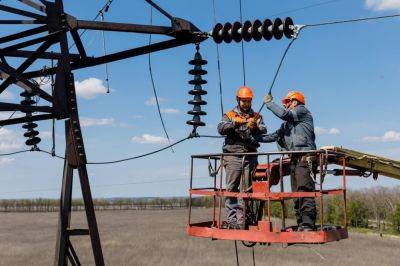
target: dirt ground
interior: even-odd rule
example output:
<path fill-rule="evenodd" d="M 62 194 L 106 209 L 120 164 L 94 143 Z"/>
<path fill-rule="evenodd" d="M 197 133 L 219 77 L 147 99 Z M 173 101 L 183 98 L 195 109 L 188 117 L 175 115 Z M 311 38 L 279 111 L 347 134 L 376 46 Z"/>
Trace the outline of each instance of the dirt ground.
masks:
<path fill-rule="evenodd" d="M 186 235 L 185 228 L 187 210 L 167 210 L 163 211 L 105 211 L 97 213 L 105 260 L 107 265 L 237 265 L 234 250 L 234 242 L 226 241 L 212 241 L 208 239 L 193 238 Z M 400 238 L 352 233 L 349 239 L 324 245 L 292 246 L 285 248 L 277 244 L 268 247 L 256 245 L 255 250 L 256 265 L 400 265 Z M 0 265 L 53 265 L 57 217 L 57 213 L 0 213 Z M 73 242 L 83 265 L 93 265 L 89 237 L 73 237 Z M 253 265 L 251 249 L 244 247 L 238 243 L 240 265 Z M 85 223 L 83 213 L 73 213 L 73 228 L 84 227 Z M 201 211 L 195 215 L 201 216 Z"/>

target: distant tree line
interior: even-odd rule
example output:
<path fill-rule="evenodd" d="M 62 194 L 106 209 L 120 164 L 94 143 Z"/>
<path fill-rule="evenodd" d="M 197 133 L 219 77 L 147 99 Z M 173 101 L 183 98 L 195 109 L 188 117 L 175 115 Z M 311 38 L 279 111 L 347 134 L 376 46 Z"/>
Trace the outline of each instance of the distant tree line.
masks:
<path fill-rule="evenodd" d="M 393 232 L 400 233 L 400 186 L 393 188 L 375 187 L 375 188 L 350 191 L 347 192 L 347 217 L 348 225 L 355 228 L 372 228 L 380 232 Z M 125 198 L 103 199 L 94 199 L 94 203 L 96 211 L 109 210 L 162 210 L 184 208 L 189 207 L 189 199 L 186 197 L 173 197 L 169 198 Z M 59 200 L 55 199 L 40 199 L 26 199 L 0 200 L 0 212 L 55 212 L 59 210 Z M 343 197 L 339 196 L 324 197 L 324 223 L 339 225 L 343 224 L 344 218 L 344 204 Z M 213 207 L 213 197 L 198 197 L 192 199 L 191 203 L 193 207 Z M 280 202 L 275 202 L 271 204 L 271 212 L 272 216 L 281 217 L 281 206 Z M 83 199 L 74 199 L 72 202 L 72 211 L 84 211 Z M 285 205 L 286 217 L 290 218 L 294 218 L 293 201 L 286 201 Z M 318 208 L 321 203 L 317 200 Z M 319 216 L 317 220 L 319 223 Z"/>

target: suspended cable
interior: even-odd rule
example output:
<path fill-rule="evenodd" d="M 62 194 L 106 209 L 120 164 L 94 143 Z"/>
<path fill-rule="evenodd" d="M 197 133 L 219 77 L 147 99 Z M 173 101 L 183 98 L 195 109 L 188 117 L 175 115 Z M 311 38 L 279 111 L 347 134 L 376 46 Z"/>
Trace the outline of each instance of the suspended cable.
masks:
<path fill-rule="evenodd" d="M 111 161 L 97 162 L 88 162 L 87 164 L 97 165 L 102 164 L 111 164 L 123 162 L 140 158 L 148 156 L 153 154 L 158 153 L 162 151 L 173 147 L 189 139 L 189 137 L 186 137 L 169 145 L 157 150 L 151 152 L 136 156 L 118 160 Z"/>
<path fill-rule="evenodd" d="M 365 17 L 361 18 L 344 20 L 340 20 L 325 22 L 313 24 L 308 24 L 303 27 L 305 28 L 316 27 L 330 25 L 339 24 L 350 23 L 366 21 L 375 20 L 385 19 L 389 18 L 400 17 L 400 13 L 396 13 L 396 14 L 387 15 L 383 16 Z"/>
<path fill-rule="evenodd" d="M 15 111 L 4 121 L 7 121 L 11 119 L 17 111 Z M 4 127 L 5 126 L 0 126 L 0 129 Z"/>
<path fill-rule="evenodd" d="M 268 94 L 272 94 L 272 90 L 279 73 L 282 65 L 286 56 L 286 55 L 289 50 L 291 46 L 297 38 L 297 36 L 295 36 L 289 43 L 286 48 L 281 58 L 277 68 L 275 72 L 274 77 L 269 88 Z M 259 110 L 260 113 L 262 110 L 265 104 L 266 103 L 263 103 Z"/>
<path fill-rule="evenodd" d="M 343 20 L 339 20 L 326 22 L 311 24 L 302 25 L 298 27 L 293 38 L 288 45 L 285 50 L 283 54 L 279 63 L 273 79 L 268 92 L 270 94 L 272 93 L 272 89 L 274 85 L 281 68 L 281 67 L 288 52 L 290 48 L 302 30 L 308 28 L 325 26 L 339 24 L 349 23 L 353 23 L 367 21 L 385 19 L 397 17 L 400 17 L 399 13 L 395 14 L 394 14 L 382 16 L 366 17 L 354 19 Z M 260 113 L 263 108 L 265 104 L 264 102 L 259 110 Z"/>
<path fill-rule="evenodd" d="M 242 38 L 241 42 L 242 60 L 243 78 L 243 85 L 246 85 L 246 77 L 245 60 L 245 54 L 244 45 L 244 41 Z M 240 22 L 243 26 L 243 22 L 242 5 L 242 0 L 239 0 L 239 4 L 240 18 Z"/>
<path fill-rule="evenodd" d="M 105 67 L 106 80 L 105 78 L 107 89 L 106 93 L 110 93 L 109 76 L 108 63 L 104 63 Z M 106 44 L 105 31 L 103 30 L 101 31 L 102 35 L 102 42 L 104 54 L 105 57 L 107 54 Z M 99 12 L 101 19 L 102 22 L 104 22 L 104 13 L 101 9 Z"/>
<path fill-rule="evenodd" d="M 157 108 L 159 116 L 162 126 L 164 133 L 167 139 L 169 144 L 171 144 L 170 138 L 166 128 L 164 120 L 162 115 L 157 92 L 155 84 L 152 70 L 151 53 L 148 53 L 148 66 L 151 82 L 154 96 L 156 103 Z M 154 24 L 153 23 L 153 7 L 150 7 L 150 25 Z M 149 41 L 148 45 L 150 46 L 152 42 L 152 34 L 149 34 Z M 172 145 L 171 148 L 172 152 L 174 152 L 173 147 Z"/>
<path fill-rule="evenodd" d="M 279 12 L 268 16 L 269 17 L 274 17 L 289 13 L 292 13 L 304 10 L 309 9 L 316 7 L 327 5 L 332 3 L 341 1 L 343 0 L 328 0 L 330 1 L 325 1 L 309 5 L 297 8 L 284 11 Z"/>
<path fill-rule="evenodd" d="M 4 153 L 0 154 L 0 157 L 7 156 L 9 156 L 23 153 L 28 152 L 34 151 L 31 149 L 25 149 L 27 150 L 22 150 L 8 153 Z"/>
<path fill-rule="evenodd" d="M 217 65 L 217 69 L 219 85 L 219 89 L 220 103 L 221 116 L 225 115 L 224 114 L 223 102 L 222 83 L 221 73 L 220 54 L 219 45 L 220 44 L 216 43 Z M 212 0 L 214 24 L 215 25 L 217 24 L 216 15 L 216 13 L 215 0 Z"/>

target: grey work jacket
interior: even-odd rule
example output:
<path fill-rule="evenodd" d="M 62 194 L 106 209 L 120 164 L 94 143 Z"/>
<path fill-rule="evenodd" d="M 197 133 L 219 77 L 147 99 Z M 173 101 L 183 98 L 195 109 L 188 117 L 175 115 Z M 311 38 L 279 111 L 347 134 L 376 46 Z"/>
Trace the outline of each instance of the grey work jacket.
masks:
<path fill-rule="evenodd" d="M 280 150 L 295 151 L 314 150 L 316 149 L 313 119 L 311 112 L 303 105 L 298 105 L 293 109 L 287 110 L 273 102 L 266 103 L 266 107 L 278 117 L 285 121 L 278 130 L 273 133 L 265 135 L 258 135 L 254 137 L 257 142 L 278 142 L 278 146 Z"/>
<path fill-rule="evenodd" d="M 222 120 L 218 125 L 218 130 L 219 134 L 225 136 L 225 140 L 223 148 L 223 151 L 229 153 L 254 152 L 256 152 L 258 147 L 260 146 L 258 142 L 250 136 L 253 134 L 265 134 L 267 131 L 261 115 L 258 116 L 260 117 L 257 121 L 257 128 L 255 131 L 251 131 L 246 124 L 239 126 L 235 126 L 229 117 L 225 113 Z M 243 114 L 237 107 L 233 111 L 244 118 L 248 117 L 252 117 L 254 115 L 254 111 L 251 109 L 248 114 Z"/>

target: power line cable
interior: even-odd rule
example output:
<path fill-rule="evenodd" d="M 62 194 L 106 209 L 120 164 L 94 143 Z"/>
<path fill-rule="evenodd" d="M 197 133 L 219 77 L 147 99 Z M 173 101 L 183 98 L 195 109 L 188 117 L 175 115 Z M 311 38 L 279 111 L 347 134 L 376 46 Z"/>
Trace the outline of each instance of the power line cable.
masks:
<path fill-rule="evenodd" d="M 159 117 L 161 122 L 164 133 L 167 138 L 169 144 L 171 144 L 171 141 L 165 125 L 165 123 L 162 115 L 157 92 L 155 84 L 152 70 L 151 53 L 152 52 L 148 53 L 148 66 L 151 82 L 154 96 L 156 103 L 157 108 Z M 154 24 L 153 23 L 153 7 L 150 7 L 150 25 Z M 149 34 L 149 40 L 148 45 L 150 46 L 152 42 L 152 34 Z M 171 145 L 171 149 L 173 153 L 174 151 Z"/>
<path fill-rule="evenodd" d="M 365 17 L 353 19 L 343 20 L 330 21 L 326 22 L 311 24 L 307 24 L 303 27 L 306 28 L 317 27 L 331 25 L 338 24 L 351 23 L 367 21 L 376 20 L 387 19 L 389 18 L 400 17 L 400 13 L 398 13 L 394 14 L 381 16 Z"/>
<path fill-rule="evenodd" d="M 0 154 L 0 157 L 2 157 L 14 155 L 28 152 L 32 152 L 34 150 L 28 149 L 24 150 L 22 150 L 8 153 L 4 153 Z"/>
<path fill-rule="evenodd" d="M 327 5 L 332 3 L 341 1 L 343 0 L 328 0 L 330 1 L 325 1 L 314 4 L 309 5 L 297 8 L 287 10 L 270 15 L 269 16 L 269 17 L 273 17 L 289 13 L 293 13 L 304 10 L 309 9 L 316 7 Z"/>
<path fill-rule="evenodd" d="M 286 56 L 290 48 L 294 42 L 298 37 L 299 34 L 301 30 L 308 28 L 325 26 L 338 24 L 351 23 L 367 21 L 385 19 L 397 17 L 400 17 L 400 14 L 396 13 L 397 14 L 394 14 L 382 16 L 366 17 L 354 19 L 340 20 L 324 22 L 320 23 L 301 25 L 286 48 L 283 54 L 279 63 L 273 79 L 270 86 L 268 94 L 272 94 L 272 89 L 275 83 L 280 70 Z M 265 105 L 265 103 L 264 102 L 259 110 L 260 113 L 261 111 Z"/>

